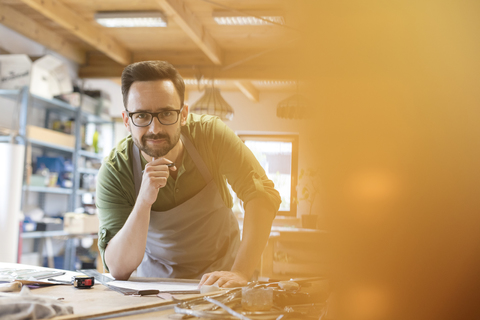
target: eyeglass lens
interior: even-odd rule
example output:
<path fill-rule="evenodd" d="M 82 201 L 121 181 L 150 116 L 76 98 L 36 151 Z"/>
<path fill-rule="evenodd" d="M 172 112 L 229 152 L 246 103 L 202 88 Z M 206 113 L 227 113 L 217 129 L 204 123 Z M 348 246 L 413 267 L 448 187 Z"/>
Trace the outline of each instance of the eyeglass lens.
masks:
<path fill-rule="evenodd" d="M 160 122 L 161 123 L 165 125 L 173 124 L 177 122 L 179 113 L 174 111 L 172 111 L 166 110 L 168 111 L 164 111 L 157 114 L 157 117 Z M 146 113 L 136 113 L 131 116 L 133 123 L 137 126 L 148 126 L 152 121 L 154 114 L 148 113 L 144 112 Z"/>

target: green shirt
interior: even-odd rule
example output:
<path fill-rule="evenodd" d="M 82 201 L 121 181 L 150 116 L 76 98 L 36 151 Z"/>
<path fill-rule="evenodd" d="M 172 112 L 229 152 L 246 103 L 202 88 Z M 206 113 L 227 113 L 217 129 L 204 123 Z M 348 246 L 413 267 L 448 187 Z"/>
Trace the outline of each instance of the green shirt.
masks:
<path fill-rule="evenodd" d="M 262 197 L 270 203 L 273 211 L 278 212 L 281 200 L 279 194 L 274 188 L 273 182 L 267 178 L 265 172 L 252 153 L 231 129 L 226 126 L 219 118 L 205 115 L 188 114 L 186 125 L 181 128 L 181 133 L 192 142 L 210 171 L 222 197 L 227 207 L 233 206 L 232 198 L 227 186 L 227 181 L 238 196 L 245 204 L 253 198 Z M 105 248 L 110 240 L 123 226 L 134 207 L 136 197 L 133 176 L 132 162 L 130 156 L 133 145 L 133 138 L 129 135 L 119 143 L 104 160 L 97 178 L 96 201 L 100 221 L 99 238 L 98 244 L 103 261 Z M 159 189 L 157 200 L 152 206 L 153 211 L 165 211 L 173 208 L 188 200 L 200 191 L 207 184 L 185 149 L 181 165 L 177 163 L 178 174 L 176 180 L 169 176 L 166 186 Z M 142 168 L 147 162 L 142 156 Z"/>

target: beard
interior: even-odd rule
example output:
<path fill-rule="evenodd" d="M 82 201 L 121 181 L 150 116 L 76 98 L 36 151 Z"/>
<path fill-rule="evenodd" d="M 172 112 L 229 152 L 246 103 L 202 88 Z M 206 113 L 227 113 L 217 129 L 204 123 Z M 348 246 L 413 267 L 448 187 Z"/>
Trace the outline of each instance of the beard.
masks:
<path fill-rule="evenodd" d="M 133 141 L 138 148 L 146 154 L 153 158 L 157 158 L 165 156 L 169 152 L 174 148 L 180 139 L 181 128 L 180 125 L 172 137 L 167 134 L 154 134 L 146 135 L 142 136 L 141 141 L 132 135 Z M 154 148 L 148 147 L 146 140 L 149 139 L 165 139 L 166 143 L 163 146 Z"/>

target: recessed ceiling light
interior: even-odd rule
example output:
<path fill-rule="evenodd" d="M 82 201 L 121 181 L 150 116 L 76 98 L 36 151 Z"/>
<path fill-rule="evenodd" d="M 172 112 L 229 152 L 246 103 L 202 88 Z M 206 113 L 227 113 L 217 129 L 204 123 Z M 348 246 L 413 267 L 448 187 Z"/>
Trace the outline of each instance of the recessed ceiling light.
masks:
<path fill-rule="evenodd" d="M 95 15 L 95 20 L 103 26 L 113 28 L 146 27 L 167 27 L 167 20 L 165 16 L 161 12 L 155 11 L 107 11 L 103 12 L 97 12 Z"/>
<path fill-rule="evenodd" d="M 285 24 L 285 20 L 283 16 L 280 12 L 276 11 L 260 11 L 249 11 L 244 14 L 227 11 L 213 11 L 212 15 L 215 22 L 220 25 L 267 25 L 278 24 L 283 25 Z"/>

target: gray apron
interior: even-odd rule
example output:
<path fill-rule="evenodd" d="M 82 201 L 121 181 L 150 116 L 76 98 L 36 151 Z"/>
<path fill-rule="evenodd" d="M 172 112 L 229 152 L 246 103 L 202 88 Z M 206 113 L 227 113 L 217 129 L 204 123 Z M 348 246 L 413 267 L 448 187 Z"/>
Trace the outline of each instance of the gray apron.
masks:
<path fill-rule="evenodd" d="M 144 277 L 175 278 L 200 278 L 204 273 L 223 270 L 230 271 L 240 244 L 240 235 L 238 223 L 231 209 L 226 206 L 220 194 L 209 170 L 191 141 L 182 135 L 181 138 L 187 151 L 206 182 L 206 186 L 194 196 L 185 202 L 170 210 L 161 212 L 151 211 L 146 247 L 144 257 L 140 265 L 137 269 L 137 276 Z M 133 171 L 136 195 L 138 197 L 142 179 L 142 169 L 139 148 L 133 143 Z"/>

